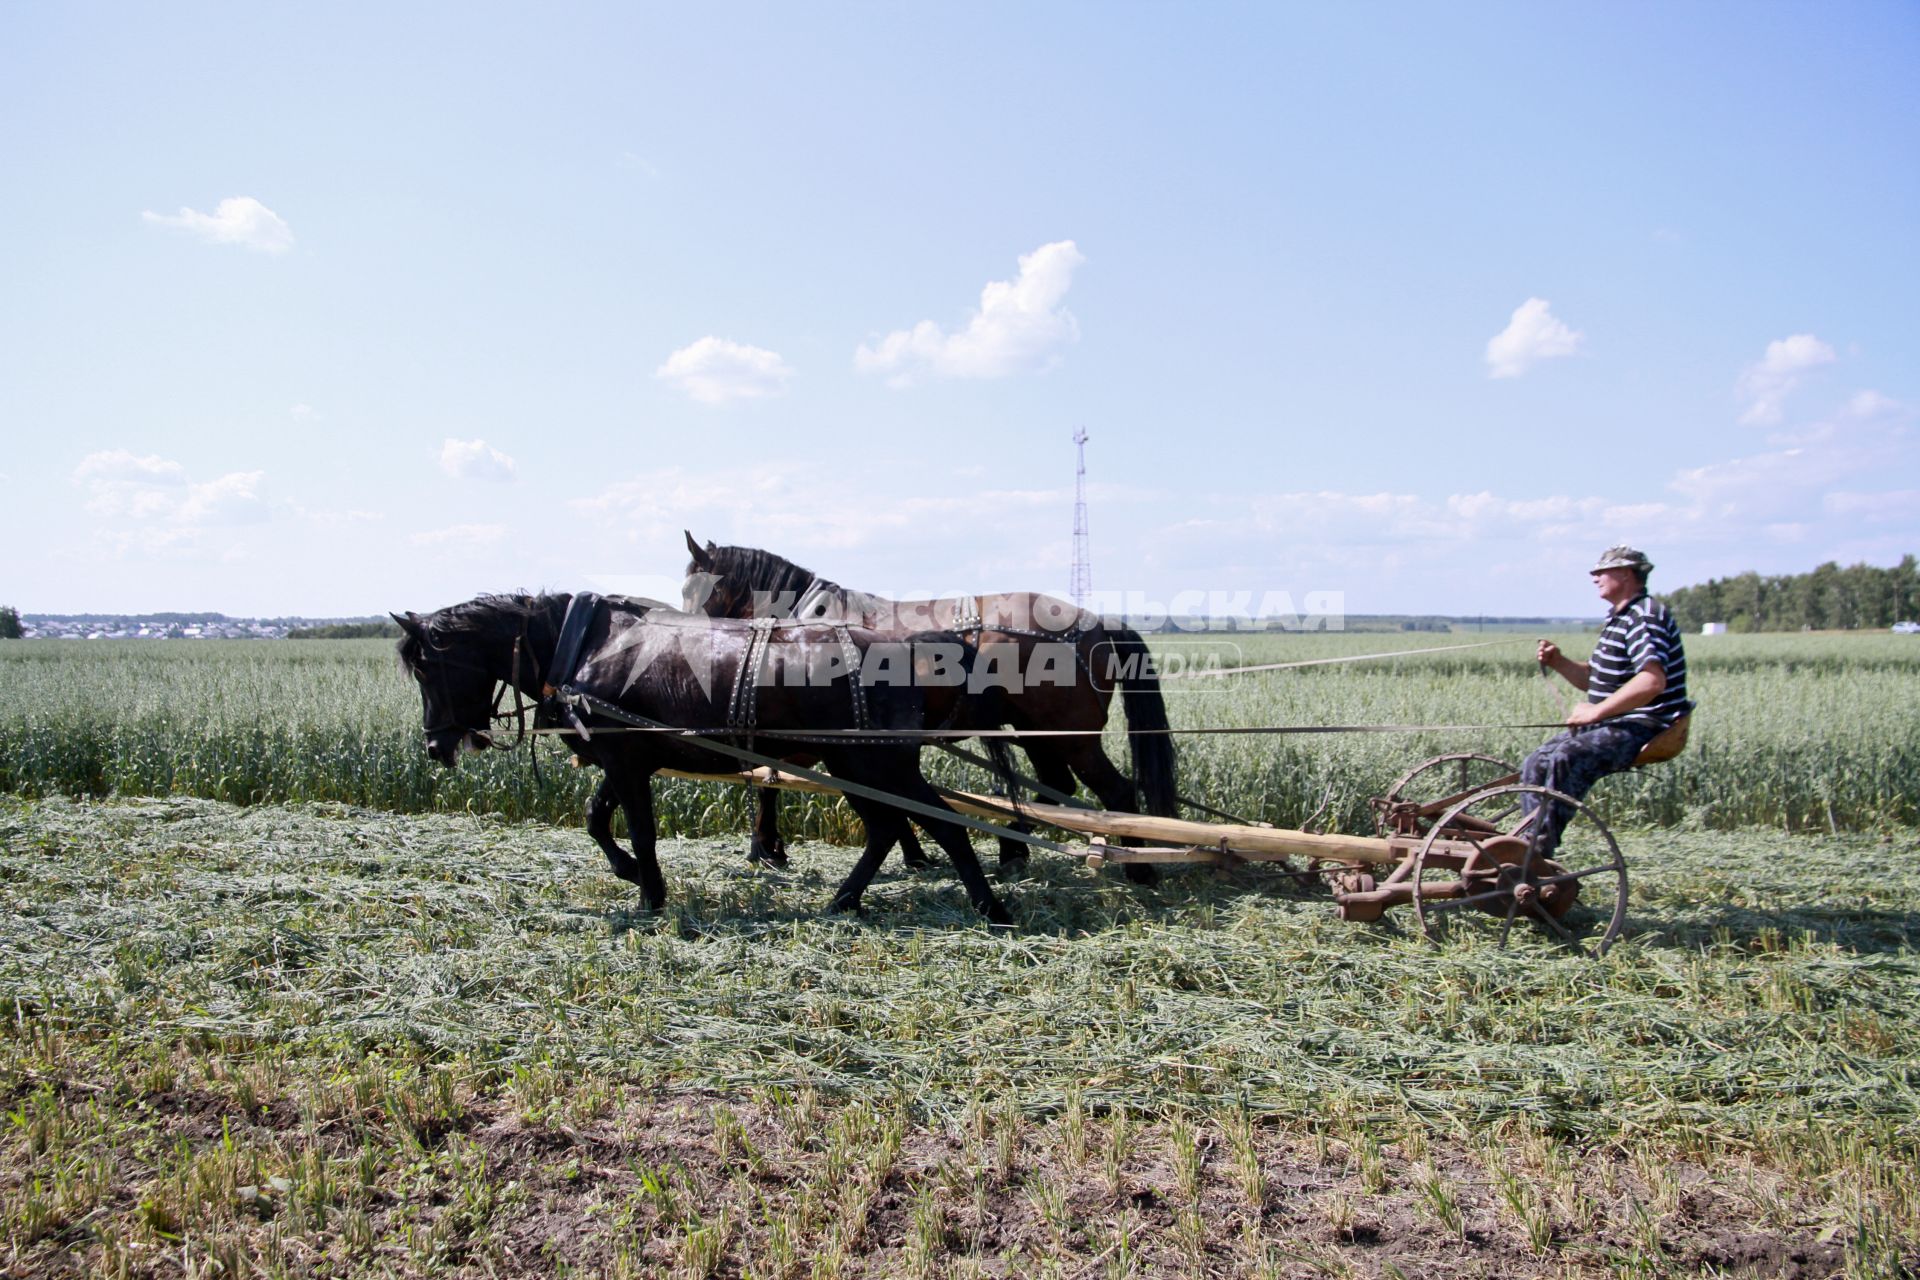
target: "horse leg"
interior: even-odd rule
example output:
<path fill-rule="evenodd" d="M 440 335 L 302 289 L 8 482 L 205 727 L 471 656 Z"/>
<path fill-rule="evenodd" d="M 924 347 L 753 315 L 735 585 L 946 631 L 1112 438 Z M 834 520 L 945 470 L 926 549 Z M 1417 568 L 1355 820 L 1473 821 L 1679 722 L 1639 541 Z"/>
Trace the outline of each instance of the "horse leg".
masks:
<path fill-rule="evenodd" d="M 861 898 L 882 864 L 886 854 L 910 825 L 896 809 L 866 798 L 849 795 L 845 799 L 861 819 L 866 832 L 866 840 L 861 854 L 852 870 L 827 905 L 830 912 L 858 913 L 861 909 Z"/>
<path fill-rule="evenodd" d="M 911 822 L 903 820 L 900 825 L 898 843 L 904 865 L 911 869 L 919 870 L 934 866 L 933 859 L 927 855 L 914 832 Z"/>
<path fill-rule="evenodd" d="M 765 864 L 784 869 L 789 865 L 788 852 L 779 830 L 778 817 L 780 794 L 776 788 L 757 788 L 758 804 L 752 830 L 748 860 L 750 864 Z M 932 861 L 923 850 L 910 825 L 904 822 L 899 825 L 898 842 L 905 865 L 910 868 L 920 869 L 932 866 Z"/>
<path fill-rule="evenodd" d="M 966 830 L 956 823 L 924 816 L 919 818 L 924 830 L 946 851 L 974 907 L 994 925 L 1012 927 L 1013 918 L 996 895 L 974 851 Z M 834 771 L 906 799 L 941 809 L 945 805 L 919 769 L 917 752 L 872 756 L 854 767 L 861 770 L 858 776 L 840 767 Z"/>
<path fill-rule="evenodd" d="M 1085 739 L 1071 738 L 1061 739 L 1064 754 L 1072 771 L 1099 799 L 1104 808 L 1117 812 L 1138 813 L 1135 787 L 1104 755 L 1097 735 Z M 1149 884 L 1157 882 L 1159 876 L 1153 865 L 1130 863 L 1123 864 L 1127 878 L 1134 883 Z"/>
<path fill-rule="evenodd" d="M 756 788 L 758 800 L 748 859 L 750 864 L 765 864 L 784 869 L 789 865 L 788 852 L 779 832 L 778 819 L 780 793 L 775 788 Z M 903 822 L 899 824 L 897 840 L 905 865 L 916 870 L 933 866 L 932 859 L 925 853 L 909 824 Z"/>
<path fill-rule="evenodd" d="M 1014 923 L 1011 915 L 997 897 L 974 851 L 966 830 L 957 824 L 930 818 L 923 818 L 925 829 L 947 852 L 973 906 L 993 925 L 1011 927 Z M 916 770 L 908 776 L 895 780 L 897 793 L 925 804 L 941 804 L 939 796 Z"/>
<path fill-rule="evenodd" d="M 587 817 L 587 831 L 604 853 L 614 874 L 620 878 L 631 881 L 636 880 L 639 865 L 614 839 L 612 831 L 612 813 L 618 802 L 611 778 L 603 775 L 602 781 L 589 801 Z"/>
<path fill-rule="evenodd" d="M 750 864 L 765 863 L 784 870 L 789 862 L 785 845 L 780 835 L 778 825 L 779 793 L 775 788 L 756 788 L 758 800 L 756 819 L 753 826 L 748 860 Z"/>
<path fill-rule="evenodd" d="M 613 785 L 627 820 L 634 856 L 628 873 L 615 868 L 616 874 L 640 886 L 644 905 L 651 911 L 661 911 L 666 903 L 666 886 L 656 855 L 656 834 L 649 782 L 650 773 L 626 768 L 608 770 L 608 778 Z"/>

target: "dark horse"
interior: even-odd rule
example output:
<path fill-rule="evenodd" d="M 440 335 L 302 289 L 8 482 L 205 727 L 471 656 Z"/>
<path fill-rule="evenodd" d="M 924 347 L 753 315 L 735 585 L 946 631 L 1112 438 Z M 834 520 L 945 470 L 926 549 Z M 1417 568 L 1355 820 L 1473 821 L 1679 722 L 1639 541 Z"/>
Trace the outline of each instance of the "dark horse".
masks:
<path fill-rule="evenodd" d="M 1142 637 L 1129 628 L 1108 626 L 1096 615 L 1041 593 L 1017 592 L 934 600 L 898 601 L 850 590 L 763 549 L 699 544 L 689 532 L 685 608 L 719 618 L 785 617 L 861 625 L 895 637 L 933 631 L 962 633 L 976 652 L 975 670 L 996 683 L 1006 724 L 1016 729 L 1086 731 L 1084 736 L 1033 737 L 1020 740 L 1041 785 L 1070 796 L 1082 781 L 1108 810 L 1176 816 L 1175 761 L 1158 677 Z M 1116 686 L 1124 697 L 1135 777 L 1130 782 L 1102 751 L 1100 736 Z M 777 827 L 777 792 L 762 789 L 750 858 L 786 862 Z M 1024 859 L 1025 845 L 1002 843 L 1002 863 Z M 1126 872 L 1137 881 L 1151 879 L 1151 868 L 1131 863 Z M 919 850 L 909 830 L 901 847 L 910 864 Z"/>
<path fill-rule="evenodd" d="M 957 636 L 919 636 L 911 646 L 862 628 L 793 624 L 773 627 L 691 616 L 653 602 L 607 597 L 591 611 L 571 673 L 553 669 L 571 596 L 484 596 L 427 615 L 393 615 L 405 631 L 399 647 L 402 664 L 421 686 L 427 751 L 451 768 L 462 750 L 492 746 L 491 715 L 502 683 L 536 700 L 564 685 L 540 707 L 546 719 L 573 710 L 576 730 L 564 738 L 576 753 L 606 773 L 590 806 L 587 827 L 617 875 L 638 885 L 649 910 L 663 907 L 667 890 L 656 856 L 649 778 L 663 767 L 699 773 L 736 773 L 740 761 L 668 733 L 635 731 L 567 698 L 570 690 L 666 725 L 730 735 L 760 754 L 785 759 L 818 759 L 835 777 L 939 808 L 945 806 L 920 771 L 918 738 L 800 740 L 808 731 L 870 729 L 896 732 L 968 727 L 969 716 L 995 717 L 991 700 L 968 693 L 964 678 L 969 651 Z M 900 809 L 849 793 L 847 800 L 866 827 L 866 848 L 830 903 L 833 910 L 858 910 L 862 893 L 907 822 Z M 950 857 L 974 906 L 994 924 L 1011 924 L 960 825 L 928 816 L 921 821 Z M 865 667 L 869 651 L 886 644 L 900 651 L 890 679 L 856 682 L 849 673 Z M 612 838 L 611 815 L 616 802 L 626 814 L 632 846 L 631 856 Z M 958 664 L 958 682 L 927 679 Z"/>

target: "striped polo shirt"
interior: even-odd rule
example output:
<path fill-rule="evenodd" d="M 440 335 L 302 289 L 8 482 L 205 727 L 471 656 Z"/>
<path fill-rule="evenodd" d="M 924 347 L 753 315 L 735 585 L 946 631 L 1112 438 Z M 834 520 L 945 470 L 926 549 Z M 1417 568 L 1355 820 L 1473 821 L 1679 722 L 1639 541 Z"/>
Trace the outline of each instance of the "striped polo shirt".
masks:
<path fill-rule="evenodd" d="M 1599 703 L 1629 681 L 1650 662 L 1658 661 L 1664 669 L 1666 686 L 1662 694 L 1648 704 L 1618 717 L 1613 723 L 1644 723 L 1663 730 L 1693 708 L 1686 694 L 1685 654 L 1679 633 L 1668 608 L 1643 592 L 1611 615 L 1603 627 L 1589 661 L 1588 702 Z"/>

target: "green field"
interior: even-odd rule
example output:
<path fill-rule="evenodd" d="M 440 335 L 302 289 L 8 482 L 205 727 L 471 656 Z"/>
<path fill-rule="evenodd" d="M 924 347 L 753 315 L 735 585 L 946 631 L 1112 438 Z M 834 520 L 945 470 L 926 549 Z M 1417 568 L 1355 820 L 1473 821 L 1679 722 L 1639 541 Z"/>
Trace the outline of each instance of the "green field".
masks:
<path fill-rule="evenodd" d="M 595 779 L 565 768 L 557 748 L 547 746 L 543 780 L 535 780 L 524 753 L 469 760 L 453 775 L 434 767 L 419 747 L 419 698 L 384 642 L 34 642 L 0 645 L 0 789 L 27 794 L 189 795 L 245 803 L 324 799 L 402 812 L 464 811 L 577 823 Z M 1688 754 L 1661 768 L 1610 781 L 1601 794 L 1608 815 L 1620 823 L 1724 829 L 1869 830 L 1920 823 L 1920 642 L 1909 636 L 1695 637 L 1690 650 L 1691 687 L 1701 705 Z M 1396 660 L 1167 683 L 1176 727 L 1375 725 L 1503 726 L 1559 719 L 1565 696 L 1537 677 L 1528 639 Z M 1370 831 L 1367 802 L 1413 762 L 1445 751 L 1478 750 L 1518 759 L 1544 731 L 1473 727 L 1442 732 L 1187 738 L 1179 743 L 1183 794 L 1253 820 L 1294 826 L 1325 803 L 1335 827 Z M 1233 666 L 1476 642 L 1466 636 L 1290 634 L 1167 638 L 1156 646 L 1186 664 L 1211 651 Z M 733 788 L 674 786 L 660 789 L 657 808 L 664 832 L 691 834 L 744 826 L 746 798 Z M 797 833 L 846 839 L 855 828 L 844 807 L 816 800 L 789 806 Z M 1562 642 L 1582 654 L 1592 637 L 1566 636 Z"/>
<path fill-rule="evenodd" d="M 748 871 L 733 792 L 666 782 L 668 911 L 647 916 L 575 824 L 590 777 L 497 754 L 448 773 L 425 766 L 416 697 L 381 643 L 0 644 L 0 1121 L 0 1274 L 169 1276 L 943 1276 L 1908 1275 L 1920 1262 L 1920 833 L 1915 823 L 1920 647 L 1905 637 L 1722 637 L 1690 646 L 1701 713 L 1686 757 L 1598 789 L 1632 866 L 1627 935 L 1598 963 L 1525 933 L 1503 952 L 1473 934 L 1429 944 L 1406 913 L 1369 926 L 1340 922 L 1324 894 L 1268 869 L 1177 872 L 1149 889 L 1048 854 L 1003 890 L 1018 930 L 985 930 L 949 873 L 882 873 L 860 921 L 820 914 L 854 852 L 840 843 L 799 845 L 788 875 Z M 1176 724 L 1512 724 L 1542 720 L 1552 705 L 1522 643 L 1465 652 L 1238 678 L 1227 693 L 1170 692 Z M 1182 742 L 1183 790 L 1248 815 L 1297 822 L 1331 793 L 1336 824 L 1365 830 L 1364 798 L 1421 755 L 1462 747 L 1519 754 L 1540 730 L 1465 728 L 1422 734 L 1202 738 Z M 1238 636 L 1248 663 L 1427 647 L 1431 636 Z M 844 838 L 852 822 L 818 801 L 803 810 L 812 831 Z"/>
<path fill-rule="evenodd" d="M 1179 874 L 1146 891 L 1050 857 L 1005 891 L 1022 927 L 1009 937 L 983 930 L 948 876 L 882 877 L 861 923 L 818 914 L 852 851 L 806 845 L 786 878 L 745 873 L 733 840 L 665 842 L 674 903 L 663 919 L 639 914 L 582 832 L 462 816 L 401 817 L 329 804 L 239 809 L 198 800 L 0 802 L 0 963 L 5 1231 L 18 1272 L 194 1274 L 541 1275 L 563 1260 L 583 1275 L 1064 1275 L 1697 1274 L 1896 1275 L 1920 1257 L 1920 1205 L 1909 1172 L 1920 1155 L 1920 1016 L 1914 1011 L 1920 840 L 1686 832 L 1636 841 L 1632 930 L 1600 964 L 1527 937 L 1505 953 L 1470 942 L 1432 948 L 1403 920 L 1362 928 L 1274 874 Z"/>

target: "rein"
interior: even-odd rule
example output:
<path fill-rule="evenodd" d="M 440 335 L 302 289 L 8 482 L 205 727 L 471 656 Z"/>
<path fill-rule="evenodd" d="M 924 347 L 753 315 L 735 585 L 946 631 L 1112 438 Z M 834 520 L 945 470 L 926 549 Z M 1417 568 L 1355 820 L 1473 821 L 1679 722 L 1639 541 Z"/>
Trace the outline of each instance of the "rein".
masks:
<path fill-rule="evenodd" d="M 1219 726 L 1124 729 L 1115 732 L 1140 736 L 1234 736 L 1393 733 L 1486 732 L 1569 728 L 1563 721 L 1495 724 L 1366 724 Z M 991 738 L 1008 739 L 1087 738 L 1101 735 L 1105 729 L 1014 729 L 1010 728 L 828 729 L 758 730 L 760 736 L 795 742 L 861 741 L 895 739 L 942 739 Z M 629 725 L 594 729 L 595 733 L 653 733 L 673 735 L 739 736 L 739 730 L 731 726 L 701 727 Z M 578 733 L 578 728 L 532 728 L 527 731 L 531 736 Z"/>
<path fill-rule="evenodd" d="M 1521 638 L 1506 639 L 1368 654 L 1350 655 L 1218 669 L 1203 669 L 1184 672 L 1169 672 L 1162 675 L 1162 680 L 1214 678 L 1233 675 L 1398 658 L 1408 656 L 1459 651 L 1517 643 Z"/>
<path fill-rule="evenodd" d="M 516 749 L 529 738 L 531 731 L 527 723 L 530 707 L 526 702 L 518 679 L 521 668 L 522 645 L 527 633 L 527 622 L 523 616 L 520 636 L 515 637 L 509 676 L 496 684 L 488 718 L 489 725 L 511 723 L 515 725 L 515 736 L 509 744 L 494 741 L 491 729 L 484 731 L 490 746 L 509 751 Z M 509 687 L 513 691 L 514 705 L 512 712 L 502 711 L 502 703 Z M 533 766 L 537 775 L 538 766 L 536 758 Z"/>
<path fill-rule="evenodd" d="M 504 749 L 512 750 L 528 737 L 527 706 L 518 678 L 521 666 L 522 643 L 526 639 L 527 623 L 523 616 L 521 633 L 514 641 L 509 678 L 496 687 L 489 723 L 503 723 L 510 718 L 515 723 L 516 733 L 515 740 Z M 512 686 L 514 697 L 514 709 L 510 716 L 500 710 L 507 686 Z"/>

